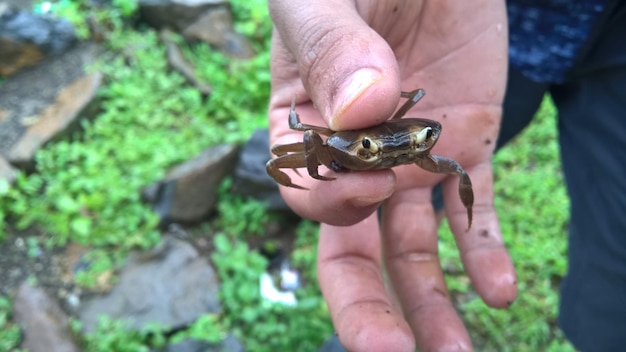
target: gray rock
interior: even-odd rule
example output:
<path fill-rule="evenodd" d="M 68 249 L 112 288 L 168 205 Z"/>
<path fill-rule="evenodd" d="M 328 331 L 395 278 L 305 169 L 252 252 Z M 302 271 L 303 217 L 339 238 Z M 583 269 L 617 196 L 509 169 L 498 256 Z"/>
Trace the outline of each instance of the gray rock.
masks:
<path fill-rule="evenodd" d="M 23 67 L 30 66 L 40 61 L 43 57 L 60 54 L 66 51 L 78 42 L 72 25 L 66 20 L 43 15 L 38 15 L 14 8 L 5 9 L 0 15 L 0 75 L 11 75 Z"/>
<path fill-rule="evenodd" d="M 200 315 L 208 313 L 218 313 L 220 309 L 218 297 L 219 288 L 216 275 L 206 259 L 202 258 L 190 244 L 171 237 L 164 237 L 162 244 L 155 249 L 148 252 L 137 254 L 131 257 L 119 275 L 119 282 L 108 294 L 86 299 L 78 314 L 86 332 L 93 332 L 96 327 L 98 316 L 104 315 L 125 321 L 131 329 L 142 329 L 149 323 L 155 323 L 175 329 L 193 323 Z"/>
<path fill-rule="evenodd" d="M 246 59 L 253 57 L 255 53 L 252 45 L 246 37 L 241 35 L 234 30 L 230 8 L 227 1 L 212 0 L 184 0 L 180 1 L 170 0 L 139 0 L 140 14 L 145 21 L 156 28 L 168 28 L 183 35 L 188 40 L 198 40 L 206 42 L 221 51 L 225 54 L 235 58 Z"/>
<path fill-rule="evenodd" d="M 187 223 L 193 223 L 205 220 L 213 210 L 217 199 L 217 189 L 223 178 L 231 173 L 237 160 L 237 145 L 224 144 L 204 150 L 199 156 L 176 167 L 169 172 L 164 180 L 145 188 L 142 193 L 144 198 L 153 204 L 153 208 L 160 217 L 163 225 L 174 222 Z"/>
<path fill-rule="evenodd" d="M 238 340 L 234 335 L 230 334 L 223 340 L 221 347 L 223 348 L 219 351 L 230 352 L 244 352 L 245 348 L 241 341 Z"/>
<path fill-rule="evenodd" d="M 186 60 L 182 52 L 177 43 L 173 40 L 172 35 L 173 35 L 169 30 L 165 29 L 160 32 L 160 37 L 166 46 L 168 62 L 172 68 L 182 74 L 188 82 L 198 89 L 204 96 L 208 96 L 212 90 L 211 86 L 201 81 L 199 77 L 196 74 L 196 69 L 190 62 Z"/>
<path fill-rule="evenodd" d="M 8 162 L 4 157 L 0 156 L 0 179 L 4 179 L 5 180 L 10 184 L 12 184 L 15 179 L 17 175 L 16 171 Z"/>
<path fill-rule="evenodd" d="M 291 211 L 283 199 L 279 191 L 276 181 L 267 174 L 265 165 L 271 157 L 269 149 L 269 134 L 267 129 L 257 129 L 242 149 L 239 156 L 239 160 L 235 169 L 234 182 L 233 186 L 235 192 L 243 196 L 249 196 L 268 204 L 268 210 L 275 211 Z"/>
<path fill-rule="evenodd" d="M 234 31 L 232 17 L 230 12 L 227 8 L 219 7 L 208 11 L 207 11 L 194 22 L 189 25 L 182 33 L 187 39 L 196 39 L 206 42 L 220 50 L 225 54 L 235 58 L 244 59 L 252 58 L 256 53 L 247 38 Z"/>
<path fill-rule="evenodd" d="M 76 47 L 64 54 L 48 59 L 36 66 L 22 71 L 6 80 L 0 88 L 0 114 L 4 116 L 0 121 L 0 155 L 4 155 L 13 165 L 27 169 L 32 168 L 34 153 L 50 140 L 61 137 L 65 132 L 71 132 L 77 125 L 77 119 L 93 99 L 101 81 L 101 74 L 97 72 L 85 73 L 85 67 L 95 61 L 100 51 L 98 46 L 87 43 Z"/>
<path fill-rule="evenodd" d="M 164 352 L 212 352 L 216 350 L 212 349 L 212 344 L 208 343 L 208 342 L 190 339 L 187 339 L 180 342 L 173 344 L 169 344 L 164 350 Z"/>
<path fill-rule="evenodd" d="M 13 312 L 14 319 L 21 328 L 24 338 L 21 345 L 22 348 L 31 352 L 46 352 L 51 351 L 51 347 L 54 347 L 54 351 L 61 352 L 71 352 L 80 350 L 72 339 L 67 316 L 62 311 L 56 302 L 52 299 L 40 288 L 32 286 L 25 281 L 17 291 L 13 304 L 14 311 Z"/>
<path fill-rule="evenodd" d="M 167 352 L 244 352 L 245 349 L 242 343 L 235 337 L 230 333 L 222 342 L 219 346 L 202 341 L 188 339 L 175 344 L 170 345 L 164 350 Z"/>
<path fill-rule="evenodd" d="M 191 24 L 197 20 L 202 14 L 209 10 L 221 7 L 227 7 L 228 3 L 224 0 L 139 0 L 139 9 L 142 19 L 152 26 L 158 28 L 169 28 L 177 32 L 182 32 Z"/>
<path fill-rule="evenodd" d="M 23 10 L 28 10 L 32 9 L 33 4 L 33 0 L 4 0 L 0 1 L 0 13 L 4 12 L 1 9 L 3 5 L 6 5 L 8 9 L 9 8 L 15 8 Z"/>

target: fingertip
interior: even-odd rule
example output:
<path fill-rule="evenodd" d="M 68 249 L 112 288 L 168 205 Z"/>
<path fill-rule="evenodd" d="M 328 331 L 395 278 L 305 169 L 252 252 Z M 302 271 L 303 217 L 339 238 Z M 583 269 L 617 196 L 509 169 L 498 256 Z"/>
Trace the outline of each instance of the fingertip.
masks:
<path fill-rule="evenodd" d="M 359 129 L 382 123 L 389 118 L 395 109 L 400 98 L 400 91 L 399 80 L 394 79 L 378 68 L 365 67 L 357 69 L 342 82 L 338 83 L 337 94 L 331 97 L 331 109 L 329 116 L 328 124 L 331 129 L 338 131 L 344 130 Z"/>
<path fill-rule="evenodd" d="M 396 107 L 400 98 L 400 84 L 401 80 L 396 56 L 386 40 L 364 20 L 352 1 L 323 2 L 293 1 L 270 1 L 270 9 L 280 40 L 296 63 L 303 85 L 311 99 L 326 122 L 334 130 L 358 129 L 378 124 L 388 118 Z"/>
<path fill-rule="evenodd" d="M 465 230 L 466 219 L 463 214 L 458 213 L 449 217 L 451 227 L 454 233 L 464 266 L 471 281 L 476 291 L 486 304 L 494 308 L 508 308 L 515 300 L 517 296 L 517 280 L 514 265 L 502 239 L 497 219 L 494 210 L 486 211 L 481 206 L 475 216 L 474 223 L 469 231 Z"/>
<path fill-rule="evenodd" d="M 419 350 L 430 351 L 472 351 L 472 345 L 470 337 L 461 319 L 452 305 L 452 303 L 427 306 L 422 307 L 419 312 L 413 312 L 411 318 L 414 328 Z"/>
<path fill-rule="evenodd" d="M 479 295 L 488 306 L 495 308 L 509 308 L 517 298 L 518 289 L 516 273 L 512 262 L 509 255 L 503 247 L 500 248 L 475 250 L 467 254 L 467 270 L 476 290 Z"/>

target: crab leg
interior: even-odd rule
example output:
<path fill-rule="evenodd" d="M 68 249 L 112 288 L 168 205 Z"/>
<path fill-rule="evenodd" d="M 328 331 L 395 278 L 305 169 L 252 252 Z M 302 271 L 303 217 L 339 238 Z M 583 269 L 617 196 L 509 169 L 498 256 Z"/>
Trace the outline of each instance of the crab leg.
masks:
<path fill-rule="evenodd" d="M 418 166 L 428 171 L 436 173 L 455 174 L 460 177 L 459 186 L 459 195 L 464 206 L 467 210 L 468 222 L 468 231 L 471 227 L 472 221 L 472 207 L 474 202 L 474 198 L 471 181 L 467 174 L 457 162 L 446 157 L 431 154 L 422 159 L 418 159 L 416 163 Z"/>
<path fill-rule="evenodd" d="M 304 152 L 304 143 L 300 142 L 295 143 L 280 145 L 276 145 L 272 146 L 271 151 L 274 155 L 279 156 L 281 156 L 291 152 L 300 152 L 300 153 Z"/>
<path fill-rule="evenodd" d="M 422 89 L 417 89 L 410 92 L 401 92 L 401 97 L 408 99 L 401 107 L 391 118 L 391 120 L 398 119 L 405 115 L 421 98 L 425 96 L 425 91 Z"/>
<path fill-rule="evenodd" d="M 324 146 L 324 143 L 320 136 L 315 131 L 309 130 L 304 133 L 304 142 L 305 152 L 304 152 L 307 170 L 310 176 L 316 179 L 325 181 L 334 180 L 334 178 L 319 175 L 318 170 L 318 165 L 323 164 L 329 166 L 332 162 L 332 157 Z"/>
<path fill-rule="evenodd" d="M 291 187 L 299 189 L 308 190 L 307 188 L 297 185 L 292 183 L 291 178 L 287 174 L 280 170 L 280 168 L 291 168 L 295 169 L 307 166 L 306 161 L 304 157 L 304 153 L 294 153 L 280 156 L 277 158 L 269 160 L 266 164 L 266 170 L 269 176 L 276 180 L 276 182 L 284 186 Z"/>
<path fill-rule="evenodd" d="M 299 117 L 295 110 L 295 96 L 293 98 L 289 115 L 289 127 L 294 130 L 303 131 L 312 130 L 318 133 L 326 136 L 330 136 L 335 132 L 330 129 L 317 126 L 309 125 L 301 123 Z"/>

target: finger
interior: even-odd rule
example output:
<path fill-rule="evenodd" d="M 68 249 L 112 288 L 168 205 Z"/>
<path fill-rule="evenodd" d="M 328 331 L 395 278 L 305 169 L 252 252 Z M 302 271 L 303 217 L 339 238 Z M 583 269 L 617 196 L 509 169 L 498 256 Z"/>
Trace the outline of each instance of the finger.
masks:
<path fill-rule="evenodd" d="M 311 179 L 306 182 L 300 182 L 311 190 L 307 190 L 284 187 L 280 187 L 281 193 L 286 202 L 290 205 L 293 211 L 305 218 L 337 226 L 349 226 L 357 223 L 374 213 L 381 203 L 393 193 L 395 178 L 394 173 L 388 170 L 353 173 L 334 173 L 330 172 L 324 173 L 325 176 L 336 177 L 336 180 L 326 181 Z M 290 173 L 293 180 L 310 178 L 304 171 L 301 179 L 294 173 Z"/>
<path fill-rule="evenodd" d="M 296 65 L 304 87 L 329 127 L 334 130 L 357 129 L 381 123 L 391 115 L 400 98 L 400 79 L 396 58 L 386 41 L 367 25 L 358 12 L 353 1 L 346 0 L 340 1 L 269 0 L 270 12 L 276 27 L 272 63 L 272 74 L 283 69 L 290 59 Z M 289 75 L 281 74 L 273 82 L 273 105 L 278 106 L 287 106 L 294 93 L 286 90 L 295 87 L 289 80 Z"/>
<path fill-rule="evenodd" d="M 450 300 L 438 256 L 438 246 L 437 227 L 434 211 L 430 201 L 430 192 L 424 189 L 410 189 L 395 194 L 384 204 L 382 232 L 383 253 L 390 281 L 416 338 L 419 350 L 471 350 L 471 341 L 463 324 Z"/>
<path fill-rule="evenodd" d="M 329 308 L 334 325 L 343 346 L 350 351 L 414 351 L 415 345 L 410 328 L 404 320 L 402 314 L 394 309 L 385 290 L 381 268 L 380 243 L 377 219 L 375 213 L 362 222 L 350 227 L 335 227 L 324 224 L 321 227 L 318 251 L 318 277 L 321 288 Z"/>
<path fill-rule="evenodd" d="M 493 203 L 493 180 L 491 162 L 487 161 L 467 170 L 471 178 L 474 192 L 473 221 L 472 227 L 467 231 L 467 218 L 466 211 L 460 201 L 458 193 L 458 178 L 454 177 L 447 178 L 444 182 L 443 186 L 445 206 L 451 228 L 455 236 L 464 266 L 477 292 L 488 305 L 497 308 L 504 308 L 510 306 L 517 296 L 517 281 L 514 267 L 510 257 L 504 245 L 496 212 Z"/>

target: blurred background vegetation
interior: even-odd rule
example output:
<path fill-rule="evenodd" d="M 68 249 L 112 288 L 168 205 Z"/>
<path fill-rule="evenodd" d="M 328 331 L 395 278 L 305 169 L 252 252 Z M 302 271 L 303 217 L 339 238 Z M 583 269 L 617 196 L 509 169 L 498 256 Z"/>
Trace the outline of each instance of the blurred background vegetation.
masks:
<path fill-rule="evenodd" d="M 37 155 L 37 171 L 29 175 L 21 174 L 14 186 L 0 182 L 0 241 L 11 237 L 11 228 L 23 229 L 33 226 L 43 227 L 46 235 L 35 239 L 51 247 L 76 242 L 91 247 L 98 264 L 80 280 L 88 287 L 98 272 L 117 266 L 130 249 L 153 247 L 159 240 L 158 219 L 140 199 L 140 188 L 161 178 L 170 166 L 193 157 L 208 146 L 226 142 L 243 143 L 254 129 L 267 126 L 266 118 L 269 95 L 269 44 L 271 25 L 265 0 L 230 0 L 237 30 L 251 40 L 259 55 L 248 61 L 230 60 L 203 44 L 185 46 L 185 55 L 196 67 L 198 76 L 213 86 L 213 93 L 206 99 L 179 74 L 168 70 L 164 46 L 153 29 L 127 26 L 129 19 L 136 15 L 137 5 L 131 0 L 112 0 L 113 7 L 94 14 L 109 30 L 105 43 L 107 54 L 96 68 L 104 73 L 105 83 L 99 93 L 102 111 L 94 121 L 84 121 L 81 133 L 48 146 Z M 569 206 L 559 162 L 555 111 L 548 96 L 531 126 L 495 156 L 496 203 L 506 244 L 510 251 L 518 272 L 519 298 L 509 310 L 494 310 L 487 307 L 474 292 L 460 263 L 452 235 L 444 222 L 440 244 L 440 254 L 452 295 L 466 323 L 477 349 L 483 351 L 573 351 L 556 326 L 559 284 L 566 270 L 566 233 Z M 266 268 L 267 260 L 248 246 L 250 236 L 262 237 L 265 225 L 270 219 L 261 204 L 231 195 L 224 186 L 220 193 L 217 218 L 210 226 L 215 250 L 211 258 L 221 280 L 222 313 L 199 321 L 183 334 L 209 340 L 225 331 L 233 331 L 250 351 L 314 351 L 334 332 L 316 281 L 315 266 L 317 225 L 304 220 L 298 227 L 291 261 L 302 272 L 304 285 L 297 291 L 299 303 L 295 308 L 265 302 L 258 291 L 258 277 Z M 142 351 L 159 344 L 158 332 L 129 332 L 114 321 L 105 321 L 96 333 L 84 338 L 87 351 Z M 60 1 L 52 10 L 70 20 L 84 39 L 90 36 L 85 20 L 88 9 L 82 1 Z M 9 350 L 17 332 L 8 320 L 10 305 L 5 297 L 0 299 L 0 350 Z"/>

